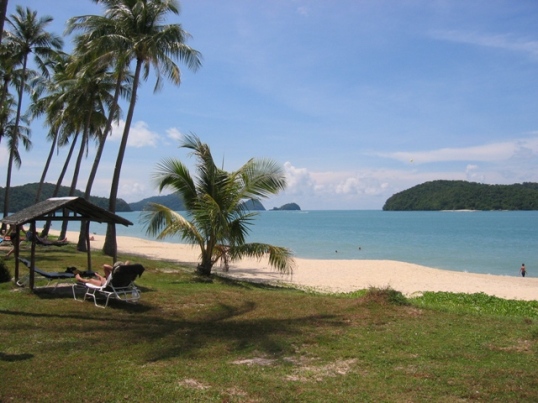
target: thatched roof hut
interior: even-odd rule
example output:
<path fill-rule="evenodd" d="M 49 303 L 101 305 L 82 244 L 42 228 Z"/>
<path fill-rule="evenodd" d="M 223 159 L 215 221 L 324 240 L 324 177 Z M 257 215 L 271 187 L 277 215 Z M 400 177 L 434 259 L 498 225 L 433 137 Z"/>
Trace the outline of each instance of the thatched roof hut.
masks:
<path fill-rule="evenodd" d="M 91 269 L 91 261 L 89 231 L 89 226 L 90 222 L 121 224 L 126 226 L 133 225 L 133 223 L 119 216 L 93 204 L 86 200 L 80 197 L 60 197 L 45 200 L 15 213 L 0 220 L 0 222 L 15 227 L 17 232 L 20 231 L 20 227 L 26 224 L 30 224 L 30 229 L 35 235 L 36 231 L 35 225 L 36 221 L 78 221 L 87 223 L 85 232 L 88 257 L 88 269 Z M 32 241 L 31 254 L 30 281 L 30 288 L 33 289 L 34 283 L 35 255 L 35 236 Z M 15 280 L 18 280 L 19 268 L 19 241 L 14 244 L 15 250 Z"/>

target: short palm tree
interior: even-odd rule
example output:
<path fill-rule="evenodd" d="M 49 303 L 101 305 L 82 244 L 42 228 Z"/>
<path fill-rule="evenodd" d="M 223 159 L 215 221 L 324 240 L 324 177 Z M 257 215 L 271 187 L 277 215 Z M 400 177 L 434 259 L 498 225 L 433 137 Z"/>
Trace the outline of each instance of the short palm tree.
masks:
<path fill-rule="evenodd" d="M 262 243 L 246 243 L 246 237 L 251 223 L 257 213 L 249 211 L 245 205 L 246 201 L 263 199 L 284 189 L 286 184 L 282 169 L 272 161 L 251 159 L 236 171 L 228 172 L 216 166 L 208 146 L 200 141 L 195 135 L 187 136 L 180 147 L 191 149 L 193 154 L 198 159 L 196 177 L 192 176 L 187 168 L 180 160 L 168 159 L 159 164 L 155 178 L 161 192 L 165 187 L 174 190 L 184 201 L 187 213 L 186 217 L 162 205 L 152 203 L 142 215 L 149 235 L 156 235 L 158 240 L 177 235 L 200 248 L 201 254 L 197 270 L 201 275 L 210 275 L 213 266 L 219 260 L 227 266 L 228 262 L 240 259 L 245 256 L 258 258 L 268 256 L 270 265 L 282 272 L 291 272 L 293 265 L 292 253 L 289 249 Z"/>

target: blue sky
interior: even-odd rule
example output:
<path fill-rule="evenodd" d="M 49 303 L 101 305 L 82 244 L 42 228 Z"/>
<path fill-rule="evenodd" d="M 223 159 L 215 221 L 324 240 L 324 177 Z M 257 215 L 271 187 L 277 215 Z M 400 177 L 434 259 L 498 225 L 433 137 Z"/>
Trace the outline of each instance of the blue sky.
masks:
<path fill-rule="evenodd" d="M 192 36 L 188 44 L 203 54 L 203 67 L 193 74 L 183 65 L 182 83 L 178 88 L 168 82 L 163 90 L 154 94 L 152 77 L 142 85 L 121 177 L 120 196 L 130 203 L 158 193 L 151 177 L 158 162 L 171 156 L 192 164 L 187 153 L 178 147 L 182 134 L 194 133 L 210 146 L 215 159 L 228 170 L 236 169 L 250 158 L 271 158 L 283 166 L 289 181 L 287 190 L 263 203 L 267 209 L 294 201 L 304 209 L 380 209 L 390 195 L 424 182 L 438 179 L 465 180 L 489 184 L 538 183 L 538 3 L 534 0 L 389 0 L 263 0 L 182 0 L 180 16 L 169 19 L 168 23 L 180 23 Z M 61 2 L 54 0 L 9 0 L 9 16 L 19 4 L 55 18 L 49 29 L 61 35 L 68 17 L 86 14 L 100 14 L 100 8 L 88 0 Z M 38 181 L 49 145 L 43 140 L 48 131 L 38 122 L 32 124 L 33 149 L 23 155 L 23 167 L 13 173 L 12 185 Z M 107 145 L 93 194 L 107 197 L 119 142 L 116 135 Z M 55 182 L 67 150 L 61 150 L 46 181 Z M 92 148 L 77 187 L 83 189 L 93 158 Z M 0 147 L 0 172 L 5 172 L 7 157 L 4 141 Z M 0 177 L 0 186 L 5 186 L 5 177 Z M 66 50 L 72 45 L 66 37 Z"/>

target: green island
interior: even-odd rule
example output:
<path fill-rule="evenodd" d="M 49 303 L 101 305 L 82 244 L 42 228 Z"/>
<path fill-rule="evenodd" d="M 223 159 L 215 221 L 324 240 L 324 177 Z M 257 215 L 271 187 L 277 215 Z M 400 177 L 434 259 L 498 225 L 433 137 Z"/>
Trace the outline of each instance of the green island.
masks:
<path fill-rule="evenodd" d="M 213 275 L 209 277 L 197 275 L 193 267 L 136 256 L 120 257 L 143 264 L 147 271 L 137 282 L 143 297 L 137 305 L 112 300 L 106 309 L 97 309 L 91 301 L 79 302 L 73 299 L 70 287 L 39 287 L 32 293 L 9 282 L 0 284 L 0 371 L 3 375 L 0 387 L 0 401 L 26 402 L 91 401 L 153 401 L 157 395 L 160 401 L 212 402 L 418 402 L 493 401 L 538 402 L 538 370 L 536 366 L 538 347 L 538 302 L 506 300 L 481 294 L 426 293 L 420 297 L 407 299 L 394 289 L 369 289 L 347 294 L 329 294 L 236 281 Z M 40 268 L 59 271 L 62 263 L 84 268 L 87 256 L 76 251 L 76 244 L 40 251 Z M 96 251 L 93 255 L 94 266 L 109 262 L 110 258 Z M 13 259 L 4 262 L 12 271 Z"/>
<path fill-rule="evenodd" d="M 538 210 L 538 183 L 527 183 L 507 185 L 490 185 L 464 181 L 437 180 L 418 185 L 404 191 L 395 194 L 388 199 L 382 209 L 386 211 L 428 211 L 451 210 Z"/>

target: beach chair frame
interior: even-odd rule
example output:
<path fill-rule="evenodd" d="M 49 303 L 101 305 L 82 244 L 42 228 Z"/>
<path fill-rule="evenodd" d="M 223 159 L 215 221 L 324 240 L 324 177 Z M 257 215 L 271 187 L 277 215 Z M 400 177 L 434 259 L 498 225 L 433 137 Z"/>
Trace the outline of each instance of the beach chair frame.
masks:
<path fill-rule="evenodd" d="M 55 284 L 53 292 L 55 291 L 59 284 L 60 284 L 66 280 L 70 282 L 74 279 L 74 274 L 68 271 L 62 272 L 48 272 L 37 267 L 34 267 L 34 272 L 37 276 L 38 279 L 48 280 L 47 281 L 46 287 L 50 285 L 53 281 Z M 17 280 L 16 284 L 21 287 L 27 286 L 29 283 L 30 274 L 29 274 Z M 29 260 L 20 257 L 17 259 L 30 269 L 31 265 Z M 92 273 L 85 273 L 85 275 L 89 275 Z"/>
<path fill-rule="evenodd" d="M 95 307 L 106 308 L 111 298 L 130 303 L 137 303 L 141 297 L 141 292 L 134 282 L 137 277 L 141 276 L 145 269 L 142 265 L 137 264 L 133 265 L 124 265 L 116 267 L 108 277 L 104 285 L 99 286 L 94 284 L 77 282 L 72 286 L 73 294 L 75 300 L 83 301 L 89 298 L 93 299 Z M 83 287 L 86 289 L 82 300 L 77 299 L 76 290 Z M 105 300 L 104 306 L 96 302 L 100 296 L 104 296 Z"/>

